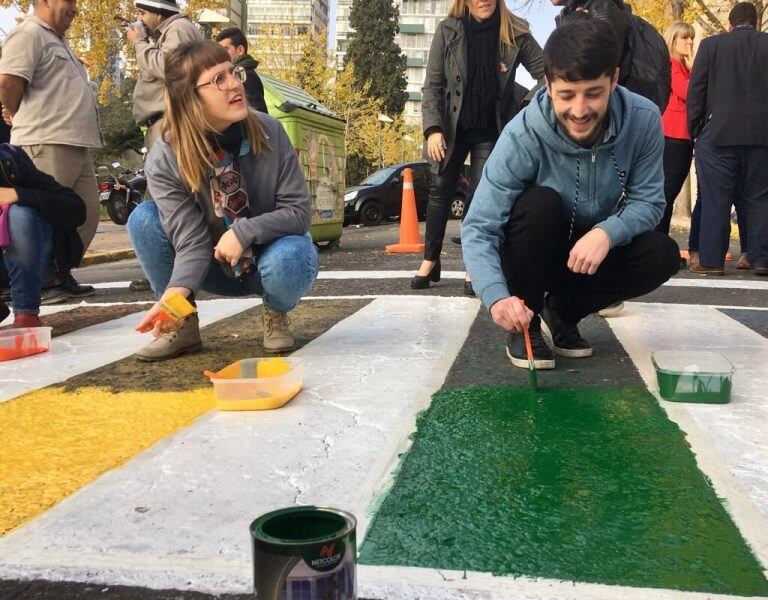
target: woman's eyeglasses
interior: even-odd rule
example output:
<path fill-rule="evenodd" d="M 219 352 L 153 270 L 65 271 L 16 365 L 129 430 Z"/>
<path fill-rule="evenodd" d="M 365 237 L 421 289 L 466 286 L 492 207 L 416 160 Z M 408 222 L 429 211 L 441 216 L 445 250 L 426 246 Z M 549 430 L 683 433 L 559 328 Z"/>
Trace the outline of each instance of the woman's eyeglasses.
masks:
<path fill-rule="evenodd" d="M 246 71 L 241 65 L 225 71 L 221 71 L 216 74 L 212 80 L 195 86 L 197 88 L 198 88 L 210 85 L 215 85 L 218 90 L 223 91 L 227 91 L 230 89 L 227 85 L 230 77 L 235 77 L 240 83 L 245 82 L 246 78 Z"/>

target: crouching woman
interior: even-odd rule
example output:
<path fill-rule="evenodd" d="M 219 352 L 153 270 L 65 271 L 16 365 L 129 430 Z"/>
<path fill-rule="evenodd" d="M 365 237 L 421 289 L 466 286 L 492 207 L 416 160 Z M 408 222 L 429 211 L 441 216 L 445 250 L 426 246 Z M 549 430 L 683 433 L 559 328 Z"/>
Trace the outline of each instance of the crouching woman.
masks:
<path fill-rule="evenodd" d="M 197 290 L 228 296 L 260 295 L 263 299 L 264 349 L 269 352 L 287 351 L 295 344 L 287 314 L 313 285 L 318 269 L 318 255 L 308 231 L 311 223 L 309 197 L 297 155 L 281 125 L 274 118 L 249 110 L 242 83 L 245 76 L 240 67 L 234 67 L 226 50 L 212 41 L 197 41 L 179 45 L 165 59 L 165 114 L 161 139 L 153 146 L 145 166 L 151 199 L 139 205 L 130 216 L 128 229 L 136 254 L 157 298 L 162 299 L 176 292 L 193 301 Z M 136 329 L 151 330 L 156 339 L 137 353 L 139 360 L 162 360 L 201 349 L 199 322 L 196 313 L 176 325 L 158 319 L 159 302 L 146 313 Z"/>

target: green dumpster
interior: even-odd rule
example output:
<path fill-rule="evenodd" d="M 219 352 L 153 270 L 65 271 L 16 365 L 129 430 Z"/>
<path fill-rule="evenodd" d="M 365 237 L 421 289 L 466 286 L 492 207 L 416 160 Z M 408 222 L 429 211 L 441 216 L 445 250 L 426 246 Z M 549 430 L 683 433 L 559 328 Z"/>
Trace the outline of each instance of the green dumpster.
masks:
<path fill-rule="evenodd" d="M 311 233 L 315 242 L 327 241 L 334 246 L 338 245 L 343 231 L 345 168 L 344 136 L 345 122 L 302 89 L 278 79 L 260 74 L 265 90 L 265 98 L 269 113 L 281 123 L 297 151 L 310 192 L 312 215 Z"/>

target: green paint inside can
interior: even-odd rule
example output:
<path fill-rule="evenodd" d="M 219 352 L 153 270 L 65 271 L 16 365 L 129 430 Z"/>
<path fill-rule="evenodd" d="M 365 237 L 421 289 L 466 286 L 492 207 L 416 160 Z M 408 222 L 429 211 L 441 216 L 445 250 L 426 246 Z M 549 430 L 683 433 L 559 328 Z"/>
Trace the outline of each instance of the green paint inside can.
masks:
<path fill-rule="evenodd" d="M 254 587 L 258 597 L 263 600 L 351 600 L 356 598 L 356 518 L 351 514 L 337 509 L 309 506 L 302 506 L 277 510 L 261 516 L 252 523 L 250 528 L 252 539 L 254 578 Z"/>

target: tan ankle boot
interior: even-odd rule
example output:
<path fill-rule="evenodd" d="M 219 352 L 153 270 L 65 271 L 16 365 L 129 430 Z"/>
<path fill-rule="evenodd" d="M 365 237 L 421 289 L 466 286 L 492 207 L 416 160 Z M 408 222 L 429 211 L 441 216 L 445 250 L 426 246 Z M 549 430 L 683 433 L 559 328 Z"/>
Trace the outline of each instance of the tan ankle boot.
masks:
<path fill-rule="evenodd" d="M 145 347 L 139 350 L 136 354 L 138 360 L 147 362 L 167 360 L 183 354 L 196 352 L 202 349 L 199 325 L 199 316 L 194 313 L 186 318 L 180 328 L 174 332 L 162 334 Z"/>
<path fill-rule="evenodd" d="M 290 320 L 287 313 L 282 313 L 271 310 L 264 305 L 263 308 L 263 324 L 264 332 L 263 345 L 266 352 L 274 353 L 283 352 L 291 349 L 295 344 L 295 340 L 290 328 Z"/>

